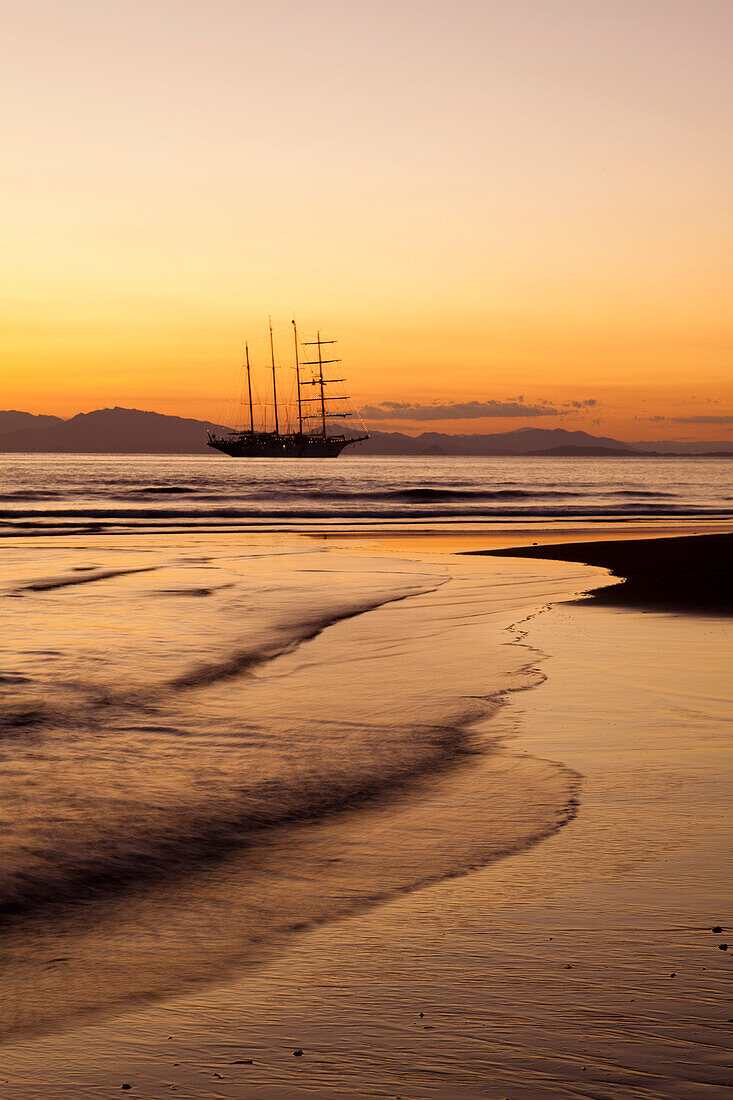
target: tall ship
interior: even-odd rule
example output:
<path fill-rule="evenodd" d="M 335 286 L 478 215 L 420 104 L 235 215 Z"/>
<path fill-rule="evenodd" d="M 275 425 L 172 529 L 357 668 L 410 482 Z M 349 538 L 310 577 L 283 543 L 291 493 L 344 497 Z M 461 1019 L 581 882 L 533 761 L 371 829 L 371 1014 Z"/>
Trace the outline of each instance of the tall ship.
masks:
<path fill-rule="evenodd" d="M 329 388 L 344 382 L 344 378 L 324 378 L 324 367 L 329 368 L 341 360 L 323 357 L 337 341 L 321 339 L 320 330 L 314 340 L 299 342 L 296 322 L 292 322 L 293 327 L 297 424 L 281 430 L 281 419 L 289 414 L 291 406 L 284 404 L 278 396 L 274 340 L 271 318 L 269 324 L 269 341 L 272 401 L 258 403 L 264 410 L 265 420 L 268 408 L 272 408 L 272 428 L 262 424 L 255 426 L 252 371 L 247 342 L 244 365 L 246 388 L 242 390 L 242 412 L 248 407 L 248 427 L 232 428 L 220 435 L 208 431 L 208 446 L 234 457 L 287 458 L 310 458 L 337 457 L 344 448 L 370 437 L 362 423 L 359 434 L 345 434 L 343 430 L 335 430 L 335 423 L 354 416 L 353 412 L 342 409 L 348 399 L 345 394 L 332 392 Z M 315 350 L 310 359 L 301 362 L 300 347 Z"/>

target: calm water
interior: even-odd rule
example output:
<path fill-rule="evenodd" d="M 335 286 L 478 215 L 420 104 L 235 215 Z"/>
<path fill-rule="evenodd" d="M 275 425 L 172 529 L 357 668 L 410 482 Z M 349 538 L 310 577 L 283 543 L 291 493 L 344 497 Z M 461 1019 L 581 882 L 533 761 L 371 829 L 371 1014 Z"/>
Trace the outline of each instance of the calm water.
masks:
<path fill-rule="evenodd" d="M 316 462 L 292 460 L 236 460 L 215 456 L 100 456 L 35 455 L 0 457 L 0 531 L 70 526 L 101 530 L 127 525 L 297 525 L 304 522 L 355 521 L 418 521 L 464 518 L 472 520 L 541 517 L 563 517 L 730 516 L 733 512 L 732 463 L 723 459 L 649 459 L 413 458 L 353 458 Z"/>

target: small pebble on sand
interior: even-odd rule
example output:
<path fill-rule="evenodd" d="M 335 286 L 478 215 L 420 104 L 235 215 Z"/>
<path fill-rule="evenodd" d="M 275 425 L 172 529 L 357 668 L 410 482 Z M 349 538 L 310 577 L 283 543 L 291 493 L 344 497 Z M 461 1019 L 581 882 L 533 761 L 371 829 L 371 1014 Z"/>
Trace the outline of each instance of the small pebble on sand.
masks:
<path fill-rule="evenodd" d="M 718 934 L 722 933 L 722 927 L 718 925 L 717 925 L 712 928 L 712 932 L 716 934 Z"/>
<path fill-rule="evenodd" d="M 301 1057 L 304 1053 L 302 1049 L 297 1049 L 293 1051 L 293 1056 L 297 1057 Z"/>
<path fill-rule="evenodd" d="M 718 945 L 720 950 L 725 951 L 729 950 L 728 949 L 728 945 L 727 943 L 723 943 Z"/>

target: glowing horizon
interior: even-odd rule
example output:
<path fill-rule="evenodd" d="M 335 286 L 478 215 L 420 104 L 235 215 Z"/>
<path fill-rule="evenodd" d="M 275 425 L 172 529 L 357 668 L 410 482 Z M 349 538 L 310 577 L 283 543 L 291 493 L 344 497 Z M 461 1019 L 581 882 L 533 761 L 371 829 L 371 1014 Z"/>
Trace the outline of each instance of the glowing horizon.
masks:
<path fill-rule="evenodd" d="M 304 331 L 319 328 L 338 339 L 355 405 L 383 410 L 372 425 L 380 430 L 490 432 L 522 426 L 565 427 L 625 439 L 725 439 L 733 430 L 730 312 L 731 248 L 730 38 L 733 8 L 717 0 L 520 0 L 511 6 L 488 0 L 277 3 L 266 6 L 222 0 L 97 5 L 89 0 L 34 0 L 6 11 L 4 68 L 6 228 L 1 281 L 2 407 L 63 416 L 116 404 L 215 421 L 232 390 L 245 338 L 256 348 L 272 311 L 284 342 L 293 311 Z M 519 396 L 533 414 L 505 415 Z"/>

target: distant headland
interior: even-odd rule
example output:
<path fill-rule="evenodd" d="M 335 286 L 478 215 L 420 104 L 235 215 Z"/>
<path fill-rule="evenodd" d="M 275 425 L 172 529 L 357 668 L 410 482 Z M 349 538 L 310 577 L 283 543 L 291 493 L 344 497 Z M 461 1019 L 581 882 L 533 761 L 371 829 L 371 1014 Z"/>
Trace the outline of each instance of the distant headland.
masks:
<path fill-rule="evenodd" d="M 0 411 L 0 453 L 73 453 L 208 454 L 215 457 L 207 446 L 207 431 L 222 432 L 223 426 L 209 422 L 146 411 L 116 407 L 78 414 L 68 419 L 13 410 Z M 353 453 L 360 455 L 467 456 L 602 457 L 712 456 L 733 458 L 733 441 L 679 441 L 673 440 L 628 442 L 578 431 L 527 427 L 505 432 L 486 434 L 453 434 L 426 432 L 414 437 L 402 433 L 372 431 L 370 439 L 353 445 Z"/>

